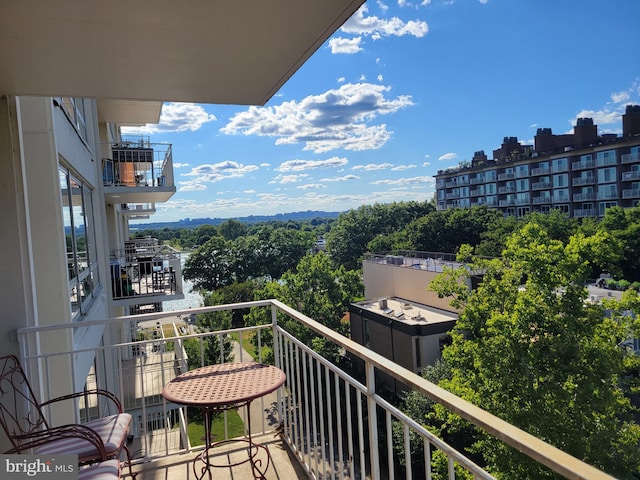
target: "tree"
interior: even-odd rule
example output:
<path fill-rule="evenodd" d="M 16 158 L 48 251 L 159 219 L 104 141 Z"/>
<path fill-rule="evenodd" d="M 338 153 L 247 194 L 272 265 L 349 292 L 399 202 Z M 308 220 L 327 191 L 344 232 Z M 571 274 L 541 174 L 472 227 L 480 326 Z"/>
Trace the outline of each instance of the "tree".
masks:
<path fill-rule="evenodd" d="M 624 209 L 621 207 L 611 207 L 606 210 L 605 215 L 599 226 L 599 230 L 608 232 L 623 244 L 623 251 L 622 260 L 617 264 L 611 264 L 603 266 L 611 272 L 631 282 L 636 281 L 640 281 L 640 257 L 638 253 L 640 250 L 640 206 L 632 209 Z"/>
<path fill-rule="evenodd" d="M 292 307 L 336 332 L 344 335 L 348 334 L 349 325 L 342 320 L 350 303 L 363 294 L 363 287 L 359 274 L 355 271 L 348 271 L 342 265 L 336 268 L 325 253 L 304 256 L 294 271 L 286 272 L 280 280 L 267 283 L 263 289 L 256 293 L 256 298 L 274 298 Z M 305 343 L 328 358 L 338 359 L 339 354 L 337 347 L 295 321 L 284 316 L 279 322 L 281 326 Z M 260 309 L 251 312 L 252 324 L 270 322 L 269 312 Z"/>
<path fill-rule="evenodd" d="M 189 257 L 186 261 L 183 271 L 183 278 L 194 281 L 194 289 L 214 290 L 228 284 L 233 283 L 232 269 L 233 263 L 232 244 L 219 235 L 209 239 L 194 252 Z"/>
<path fill-rule="evenodd" d="M 552 239 L 540 225 L 532 222 L 510 237 L 502 259 L 476 259 L 472 265 L 448 271 L 430 284 L 439 294 L 453 296 L 453 303 L 464 308 L 452 333 L 452 344 L 443 351 L 443 358 L 451 367 L 452 377 L 439 382 L 443 387 L 538 437 L 591 464 L 621 478 L 630 478 L 632 470 L 640 468 L 640 458 L 637 454 L 640 437 L 640 427 L 633 421 L 631 404 L 624 393 L 625 352 L 617 345 L 630 334 L 630 317 L 606 315 L 605 306 L 585 302 L 587 294 L 584 284 L 594 263 L 619 256 L 620 244 L 604 231 L 588 237 L 581 233 L 571 236 L 567 243 Z M 487 436 L 472 447 L 482 454 L 490 470 L 505 478 L 555 478 L 550 472 L 492 437 Z M 436 405 L 434 419 L 439 428 L 455 429 L 460 423 L 456 416 Z M 469 291 L 460 279 L 475 273 L 483 273 L 483 280 L 475 291 Z M 469 248 L 464 247 L 461 254 L 469 255 Z"/>
<path fill-rule="evenodd" d="M 387 235 L 401 230 L 412 221 L 425 215 L 435 210 L 433 202 L 396 202 L 398 203 L 366 205 L 354 210 L 349 211 L 340 215 L 326 236 L 327 250 L 333 261 L 349 270 L 359 269 L 362 256 L 367 252 L 367 245 L 378 235 Z"/>
<path fill-rule="evenodd" d="M 247 229 L 246 225 L 239 221 L 234 219 L 230 219 L 221 223 L 218 227 L 218 233 L 222 236 L 227 240 L 235 240 L 240 237 L 246 234 Z"/>
<path fill-rule="evenodd" d="M 496 210 L 483 206 L 468 208 L 457 208 L 434 212 L 416 220 L 407 226 L 406 235 L 411 245 L 411 249 L 423 251 L 455 253 L 462 244 L 478 245 L 481 241 L 481 236 L 502 214 Z"/>

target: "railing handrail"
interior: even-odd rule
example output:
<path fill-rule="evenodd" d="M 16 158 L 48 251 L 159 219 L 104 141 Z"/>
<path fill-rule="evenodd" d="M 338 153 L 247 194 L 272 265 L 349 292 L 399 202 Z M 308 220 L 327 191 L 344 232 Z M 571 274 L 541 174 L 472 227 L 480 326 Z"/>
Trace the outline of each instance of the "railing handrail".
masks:
<path fill-rule="evenodd" d="M 280 311 L 363 360 L 368 367 L 374 367 L 409 386 L 507 444 L 554 471 L 570 479 L 615 480 L 611 476 L 580 460 L 461 398 L 358 343 L 333 331 L 329 328 L 275 299 L 263 300 L 171 311 L 172 315 L 192 314 L 255 307 L 270 307 L 276 311 Z M 153 313 L 88 321 L 71 324 L 63 324 L 35 327 L 26 327 L 18 330 L 19 337 L 31 333 L 45 332 L 63 329 L 105 325 L 119 321 L 143 321 L 166 317 L 169 312 L 157 312 Z M 165 341 L 185 339 L 181 337 L 165 337 Z M 217 335 L 222 332 L 213 332 Z M 124 344 L 111 345 L 119 346 Z"/>
<path fill-rule="evenodd" d="M 335 333 L 334 331 L 277 300 L 272 300 L 273 305 L 295 319 L 300 320 L 317 333 L 327 337 L 337 344 L 388 374 L 421 392 L 450 410 L 535 460 L 568 478 L 577 479 L 610 479 L 614 478 L 557 448 L 518 428 L 513 425 L 434 384 L 377 353 L 372 351 L 352 340 Z"/>

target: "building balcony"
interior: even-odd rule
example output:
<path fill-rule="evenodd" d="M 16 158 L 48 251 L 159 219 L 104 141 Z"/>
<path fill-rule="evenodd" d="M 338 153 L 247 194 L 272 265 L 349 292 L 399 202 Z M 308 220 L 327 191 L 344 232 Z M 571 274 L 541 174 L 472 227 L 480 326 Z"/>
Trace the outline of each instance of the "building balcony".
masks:
<path fill-rule="evenodd" d="M 545 181 L 547 182 L 536 182 L 531 184 L 532 191 L 533 190 L 546 190 L 551 188 L 551 182 Z"/>
<path fill-rule="evenodd" d="M 500 173 L 502 174 L 498 174 L 498 181 L 512 180 L 515 179 L 515 174 L 511 173 Z"/>
<path fill-rule="evenodd" d="M 144 216 L 148 217 L 156 212 L 156 208 L 155 203 L 147 203 L 143 204 L 137 203 L 139 204 L 125 204 L 125 208 L 122 208 L 121 213 L 129 219 L 142 218 L 140 217 Z"/>
<path fill-rule="evenodd" d="M 607 190 L 603 191 L 598 191 L 597 194 L 597 199 L 600 200 L 614 200 L 618 199 L 618 195 L 617 191 L 613 190 Z"/>
<path fill-rule="evenodd" d="M 595 192 L 586 192 L 588 193 L 583 193 L 573 194 L 573 201 L 576 202 L 588 201 L 592 201 L 597 199 L 597 193 Z"/>
<path fill-rule="evenodd" d="M 638 170 L 632 171 L 634 170 L 626 172 L 622 172 L 622 178 L 621 176 L 622 181 L 627 181 L 640 180 L 640 170 Z"/>
<path fill-rule="evenodd" d="M 551 169 L 548 167 L 541 167 L 539 168 L 533 168 L 531 171 L 531 176 L 536 176 L 547 175 L 551 173 Z"/>
<path fill-rule="evenodd" d="M 166 245 L 159 245 L 156 239 L 144 238 L 125 242 L 125 248 L 111 253 L 111 282 L 114 303 L 120 306 L 135 306 L 143 304 L 157 304 L 165 301 L 183 299 L 182 270 L 179 252 Z"/>
<path fill-rule="evenodd" d="M 597 167 L 610 166 L 617 165 L 617 159 L 615 156 L 613 157 L 596 158 L 596 165 Z"/>
<path fill-rule="evenodd" d="M 584 160 L 576 162 L 572 162 L 571 167 L 573 171 L 578 170 L 582 170 L 591 168 L 595 168 L 596 164 L 596 162 L 592 159 L 590 160 Z"/>
<path fill-rule="evenodd" d="M 597 210 L 592 208 L 588 209 L 577 209 L 573 210 L 573 216 L 576 217 L 582 217 L 580 218 L 589 217 L 597 217 Z"/>
<path fill-rule="evenodd" d="M 147 139 L 134 142 L 123 142 L 115 144 L 102 144 L 102 164 L 104 191 L 106 200 L 110 203 L 117 204 L 145 204 L 166 202 L 176 191 L 174 177 L 171 144 L 150 143 Z"/>
<path fill-rule="evenodd" d="M 593 185 L 596 183 L 596 177 L 592 175 L 589 175 L 591 176 L 573 178 L 572 181 L 572 186 L 576 186 Z"/>
<path fill-rule="evenodd" d="M 502 186 L 504 187 L 499 187 L 498 192 L 500 194 L 514 193 L 516 192 L 516 188 L 513 186 Z"/>
<path fill-rule="evenodd" d="M 631 154 L 625 154 L 621 155 L 621 163 L 623 164 L 640 162 L 640 153 L 633 153 Z"/>
<path fill-rule="evenodd" d="M 473 185 L 482 184 L 486 182 L 485 178 L 483 177 L 475 177 L 470 179 L 470 184 Z"/>
<path fill-rule="evenodd" d="M 465 470 L 478 480 L 495 478 L 481 467 L 398 409 L 386 390 L 379 388 L 381 377 L 390 377 L 422 394 L 496 438 L 567 478 L 612 479 L 606 474 L 429 382 L 423 378 L 276 300 L 264 300 L 171 312 L 171 319 L 161 313 L 22 329 L 18 331 L 21 359 L 32 384 L 39 385 L 42 397 L 50 397 L 64 382 L 80 389 L 98 386 L 114 393 L 133 418 L 129 442 L 139 480 L 166 478 L 177 480 L 196 478 L 191 468 L 191 459 L 204 448 L 188 436 L 189 426 L 195 421 L 184 406 L 168 402 L 162 395 L 162 386 L 191 367 L 208 365 L 207 349 L 223 348 L 224 341 L 234 339 L 232 361 L 244 362 L 253 360 L 241 346 L 244 339 L 254 338 L 255 360 L 262 363 L 264 352 L 272 352 L 273 363 L 286 373 L 286 384 L 273 394 L 256 400 L 251 405 L 251 431 L 254 438 L 268 442 L 272 457 L 267 478 L 368 478 L 375 480 L 399 478 L 432 478 L 431 462 L 415 461 L 408 447 L 401 463 L 393 443 L 420 443 L 427 459 L 437 451 L 444 455 L 449 466 L 449 478 L 454 478 L 454 466 Z M 174 319 L 190 317 L 194 313 L 231 311 L 235 309 L 250 309 L 263 315 L 267 323 L 257 326 L 200 333 L 194 332 L 189 324 Z M 309 329 L 337 347 L 350 359 L 348 371 L 331 363 L 280 326 L 282 318 Z M 234 466 L 218 470 L 227 478 L 241 480 L 254 477 L 249 466 Z M 233 410 L 220 416 L 219 441 L 231 438 L 229 420 Z M 104 340 L 92 347 L 80 348 L 80 340 L 96 334 Z M 76 418 L 88 418 L 96 406 L 80 406 Z M 151 324 L 158 333 L 148 337 L 142 324 Z M 219 447 L 210 452 L 226 458 L 228 453 Z M 247 418 L 246 406 L 237 411 L 241 421 Z M 107 340 L 126 337 L 139 339 L 114 343 Z M 245 447 L 233 449 L 229 456 L 245 453 Z M 265 349 L 266 338 L 273 338 L 272 349 Z M 398 431 L 401 437 L 393 439 L 392 430 Z M 40 351 L 46 337 L 46 353 Z"/>
<path fill-rule="evenodd" d="M 633 189 L 627 189 L 623 190 L 623 198 L 625 199 L 640 198 L 640 188 L 635 188 Z"/>
<path fill-rule="evenodd" d="M 511 206 L 515 205 L 515 199 L 507 199 L 505 200 L 499 200 L 499 205 L 500 207 Z"/>
<path fill-rule="evenodd" d="M 550 196 L 543 196 L 539 197 L 533 197 L 533 201 L 532 203 L 536 205 L 544 204 L 548 204 L 552 203 L 552 200 Z"/>

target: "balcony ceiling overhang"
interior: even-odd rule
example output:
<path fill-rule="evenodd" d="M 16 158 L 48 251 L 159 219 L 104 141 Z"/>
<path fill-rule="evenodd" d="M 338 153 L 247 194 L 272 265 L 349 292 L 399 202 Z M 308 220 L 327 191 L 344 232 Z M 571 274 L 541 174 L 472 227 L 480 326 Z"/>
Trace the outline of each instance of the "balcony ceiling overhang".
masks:
<path fill-rule="evenodd" d="M 125 204 L 162 203 L 168 201 L 176 192 L 176 186 L 156 187 L 139 187 L 117 186 L 105 186 L 104 189 L 105 202 L 115 204 Z"/>
<path fill-rule="evenodd" d="M 310 0 L 230 1 L 193 0 L 183 2 L 172 0 L 113 0 L 108 2 L 92 0 L 21 0 L 3 3 L 0 19 L 0 94 L 23 95 L 68 96 L 127 101 L 134 109 L 139 101 L 175 101 L 219 104 L 264 105 L 293 74 L 362 4 L 364 0 Z M 121 109 L 128 105 L 120 102 Z"/>

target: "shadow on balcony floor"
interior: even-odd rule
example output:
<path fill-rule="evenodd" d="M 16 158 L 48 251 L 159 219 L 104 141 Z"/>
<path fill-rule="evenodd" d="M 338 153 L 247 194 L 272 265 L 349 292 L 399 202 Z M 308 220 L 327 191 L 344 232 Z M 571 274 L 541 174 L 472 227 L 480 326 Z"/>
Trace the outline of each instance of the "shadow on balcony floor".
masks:
<path fill-rule="evenodd" d="M 196 450 L 190 453 L 176 454 L 148 462 L 135 465 L 133 469 L 134 473 L 138 472 L 136 480 L 198 480 L 193 470 L 193 460 L 200 451 Z M 256 442 L 268 446 L 271 457 L 271 462 L 264 477 L 269 480 L 283 480 L 304 479 L 308 478 L 294 455 L 285 447 L 280 439 L 271 433 L 253 436 Z M 211 478 L 218 480 L 245 480 L 254 479 L 249 462 L 247 462 L 237 466 L 211 469 Z M 234 463 L 246 458 L 247 453 L 244 443 L 239 442 L 221 446 L 215 449 L 216 462 L 229 462 Z M 130 476 L 127 468 L 123 468 L 121 478 L 131 480 Z M 204 479 L 210 478 L 205 474 Z M 261 453 L 259 458 L 264 457 Z"/>

